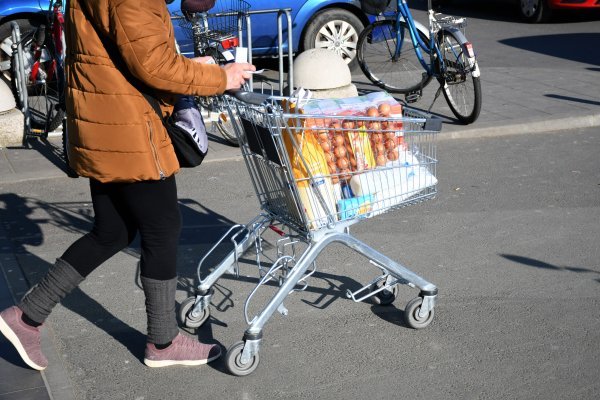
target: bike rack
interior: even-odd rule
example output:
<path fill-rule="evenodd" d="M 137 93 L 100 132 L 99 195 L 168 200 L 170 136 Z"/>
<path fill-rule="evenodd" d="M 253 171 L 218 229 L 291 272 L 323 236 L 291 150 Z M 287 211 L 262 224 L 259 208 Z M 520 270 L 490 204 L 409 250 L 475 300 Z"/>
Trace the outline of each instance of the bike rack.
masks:
<path fill-rule="evenodd" d="M 283 26 L 282 19 L 285 15 L 287 26 L 287 32 L 288 50 L 287 54 L 288 58 L 288 72 L 287 81 L 290 92 L 293 90 L 293 48 L 292 29 L 291 8 L 287 8 L 283 9 L 273 9 L 249 11 L 246 13 L 246 28 L 248 40 L 248 50 L 249 62 L 252 63 L 252 40 L 251 15 L 274 13 L 277 13 L 278 41 L 279 71 L 279 87 L 281 94 L 283 91 Z M 243 36 L 241 26 L 239 29 L 239 35 L 240 43 L 242 43 Z M 250 87 L 253 88 L 253 76 L 250 79 Z"/>

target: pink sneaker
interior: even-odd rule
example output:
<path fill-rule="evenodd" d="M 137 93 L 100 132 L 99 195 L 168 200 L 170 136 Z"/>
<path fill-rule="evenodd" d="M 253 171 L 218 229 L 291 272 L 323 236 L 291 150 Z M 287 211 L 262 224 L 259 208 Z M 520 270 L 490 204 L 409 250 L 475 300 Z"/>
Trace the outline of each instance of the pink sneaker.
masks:
<path fill-rule="evenodd" d="M 41 335 L 39 328 L 30 326 L 23 322 L 21 318 L 23 313 L 16 305 L 6 309 L 0 313 L 0 330 L 5 337 L 14 345 L 24 362 L 32 368 L 38 370 L 43 370 L 47 367 L 48 363 L 46 358 L 42 352 L 40 340 Z"/>
<path fill-rule="evenodd" d="M 173 340 L 171 345 L 165 349 L 159 350 L 151 343 L 147 343 L 145 354 L 144 363 L 150 367 L 162 367 L 174 365 L 182 365 L 193 366 L 205 364 L 219 358 L 221 354 L 221 350 L 219 346 L 214 344 L 204 344 L 180 333 Z"/>

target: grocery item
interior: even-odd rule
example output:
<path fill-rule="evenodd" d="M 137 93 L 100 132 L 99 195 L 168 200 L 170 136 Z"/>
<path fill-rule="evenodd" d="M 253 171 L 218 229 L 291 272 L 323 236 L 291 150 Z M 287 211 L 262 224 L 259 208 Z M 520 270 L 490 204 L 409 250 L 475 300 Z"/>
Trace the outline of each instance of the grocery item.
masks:
<path fill-rule="evenodd" d="M 369 137 L 364 123 L 362 126 L 358 126 L 357 129 L 349 130 L 347 134 L 353 155 L 356 161 L 356 165 L 353 171 L 361 171 L 374 168 L 376 164 Z"/>
<path fill-rule="evenodd" d="M 425 166 L 420 165 L 419 160 L 408 150 L 400 153 L 398 161 L 386 163 L 390 168 L 379 168 L 354 175 L 350 180 L 350 185 L 353 193 L 357 196 L 374 195 L 377 199 L 377 203 L 373 208 L 378 213 L 382 212 L 395 205 L 417 194 L 421 191 L 436 184 L 437 180 L 429 171 Z"/>
<path fill-rule="evenodd" d="M 355 197 L 338 201 L 337 206 L 338 204 L 339 219 L 344 220 L 354 218 L 360 216 L 367 218 L 372 210 L 372 205 L 374 201 L 375 197 L 374 195 L 366 195 L 364 196 Z"/>
<path fill-rule="evenodd" d="M 321 145 L 318 140 L 318 130 L 315 135 L 314 129 L 307 129 L 303 126 L 309 120 L 304 118 L 290 119 L 290 127 L 284 132 L 283 140 L 292 165 L 292 172 L 297 183 L 301 203 L 308 217 L 312 222 L 312 228 L 317 229 L 328 224 L 328 218 L 335 218 L 336 202 L 341 195 L 341 188 L 335 189 L 331 177 L 326 156 Z M 302 110 L 296 110 L 295 105 L 284 101 L 283 105 L 289 113 L 297 112 L 302 115 Z M 317 194 L 317 190 L 321 198 Z"/>

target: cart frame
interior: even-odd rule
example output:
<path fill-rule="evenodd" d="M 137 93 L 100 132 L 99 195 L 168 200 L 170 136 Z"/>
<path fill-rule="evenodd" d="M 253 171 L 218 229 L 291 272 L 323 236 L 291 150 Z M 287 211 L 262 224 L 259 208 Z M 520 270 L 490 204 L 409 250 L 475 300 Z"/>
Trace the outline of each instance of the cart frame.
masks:
<path fill-rule="evenodd" d="M 260 214 L 247 224 L 234 226 L 214 245 L 199 263 L 197 268 L 198 284 L 195 296 L 188 298 L 182 305 L 179 316 L 183 324 L 189 327 L 200 327 L 208 318 L 214 284 L 226 273 L 239 274 L 238 259 L 254 245 L 260 280 L 245 301 L 244 312 L 248 326 L 241 341 L 232 346 L 226 356 L 227 368 L 235 375 L 248 375 L 258 366 L 263 327 L 277 310 L 285 316 L 288 312 L 283 303 L 288 294 L 307 288 L 306 279 L 315 272 L 317 256 L 331 243 L 340 243 L 366 257 L 382 273 L 367 284 L 355 291 L 348 290 L 345 296 L 357 303 L 373 297 L 381 304 L 389 304 L 394 300 L 399 284 L 419 289 L 419 295 L 406 306 L 405 313 L 408 325 L 416 329 L 427 327 L 433 318 L 438 290 L 436 286 L 397 262 L 379 252 L 350 234 L 350 226 L 371 215 L 356 215 L 343 219 L 340 213 L 327 207 L 328 203 L 320 191 L 314 191 L 315 199 L 326 211 L 326 221 L 320 224 L 306 212 L 298 187 L 304 181 L 293 174 L 294 163 L 288 151 L 293 148 L 300 157 L 300 162 L 306 166 L 301 147 L 289 132 L 295 129 L 303 129 L 304 124 L 291 124 L 300 115 L 287 113 L 281 104 L 291 99 L 246 92 L 238 92 L 226 98 L 230 113 L 237 115 L 239 119 L 232 119 L 246 165 L 262 210 Z M 403 117 L 394 119 L 403 122 L 405 136 L 410 131 L 415 137 L 426 136 L 427 140 L 421 149 L 414 147 L 415 151 L 426 150 L 430 153 L 421 156 L 428 164 L 427 173 L 435 173 L 436 164 L 434 139 L 441 128 L 441 122 L 415 110 L 405 109 Z M 390 206 L 387 197 L 384 202 L 374 202 L 373 215 L 433 198 L 436 193 L 435 181 L 431 186 L 417 191 Z M 271 281 L 279 283 L 279 289 L 258 314 L 250 317 L 248 305 L 259 288 Z M 268 228 L 280 235 L 275 258 L 268 268 L 263 265 L 262 235 Z M 203 265 L 211 253 L 228 238 L 234 248 L 206 277 L 202 277 Z M 317 177 L 308 170 L 308 175 L 304 180 L 312 184 Z M 284 137 L 287 133 L 291 138 L 291 147 L 285 148 Z M 301 115 L 301 119 L 328 117 L 325 115 Z M 296 254 L 299 242 L 307 246 L 300 254 Z M 367 117 L 355 117 L 366 122 L 374 119 Z M 397 172 L 406 166 L 395 166 Z"/>

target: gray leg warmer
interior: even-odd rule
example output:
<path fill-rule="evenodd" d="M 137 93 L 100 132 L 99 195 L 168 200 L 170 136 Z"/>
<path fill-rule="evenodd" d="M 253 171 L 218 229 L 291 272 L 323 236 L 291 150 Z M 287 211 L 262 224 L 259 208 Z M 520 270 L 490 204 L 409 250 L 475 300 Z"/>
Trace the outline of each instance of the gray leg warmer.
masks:
<path fill-rule="evenodd" d="M 29 290 L 25 295 L 18 306 L 23 312 L 33 320 L 42 324 L 51 312 L 54 306 L 81 283 L 84 279 L 70 264 L 59 258 L 43 279 Z"/>
<path fill-rule="evenodd" d="M 141 276 L 141 282 L 146 297 L 147 327 L 147 341 L 156 344 L 166 344 L 175 338 L 179 332 L 176 316 L 175 307 L 175 296 L 177 284 L 177 278 L 166 280 L 157 280 Z"/>

